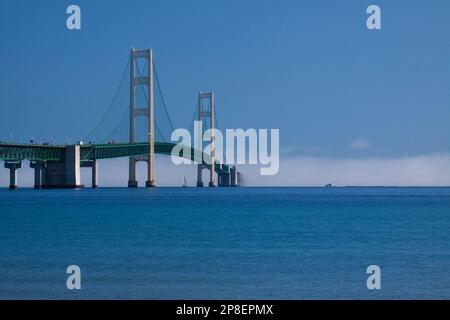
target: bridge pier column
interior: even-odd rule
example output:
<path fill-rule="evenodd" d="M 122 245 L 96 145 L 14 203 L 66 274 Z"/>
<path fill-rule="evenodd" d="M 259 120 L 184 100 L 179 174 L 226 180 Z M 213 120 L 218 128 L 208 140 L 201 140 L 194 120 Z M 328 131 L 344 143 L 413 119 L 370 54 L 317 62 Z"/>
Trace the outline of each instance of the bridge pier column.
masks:
<path fill-rule="evenodd" d="M 203 187 L 204 185 L 202 179 L 202 171 L 203 167 L 200 163 L 198 166 L 197 164 L 197 187 Z"/>
<path fill-rule="evenodd" d="M 220 174 L 219 175 L 219 186 L 222 187 L 230 186 L 230 174 L 228 173 L 222 173 Z"/>
<path fill-rule="evenodd" d="M 151 188 L 156 187 L 155 181 L 154 178 L 154 164 L 151 162 L 154 161 L 154 157 L 152 161 L 152 157 L 150 155 L 147 164 L 148 162 L 148 178 L 145 184 L 146 189 L 147 188 Z M 153 174 L 152 172 L 153 170 Z"/>
<path fill-rule="evenodd" d="M 45 162 L 31 162 L 29 167 L 34 169 L 34 188 L 37 189 L 42 189 L 43 185 L 44 172 L 45 168 L 46 167 Z"/>
<path fill-rule="evenodd" d="M 98 188 L 98 177 L 99 179 L 98 170 L 98 164 L 97 160 L 94 160 L 92 164 L 92 188 Z"/>
<path fill-rule="evenodd" d="M 216 169 L 214 165 L 214 161 L 213 163 L 210 167 L 209 165 L 209 186 L 211 187 L 215 187 L 216 185 Z"/>
<path fill-rule="evenodd" d="M 9 188 L 10 190 L 14 190 L 17 189 L 17 169 L 20 169 L 21 167 L 21 162 L 5 162 L 4 167 L 10 170 L 10 183 Z"/>
<path fill-rule="evenodd" d="M 216 186 L 215 181 L 215 174 L 214 165 L 211 165 L 212 169 L 210 169 L 210 178 L 209 187 L 214 187 Z"/>
<path fill-rule="evenodd" d="M 137 188 L 138 186 L 138 184 L 136 178 L 136 161 L 135 159 L 130 157 L 129 160 L 129 174 L 128 187 L 131 188 Z"/>
<path fill-rule="evenodd" d="M 154 175 L 154 157 L 150 157 L 152 156 L 150 154 L 147 161 L 148 168 L 147 181 L 146 179 L 145 186 L 147 188 L 152 188 L 156 187 Z"/>
<path fill-rule="evenodd" d="M 239 174 L 237 170 L 236 166 L 232 166 L 230 170 L 230 186 L 235 187 L 235 186 L 239 186 Z"/>
<path fill-rule="evenodd" d="M 146 185 L 145 183 L 146 188 L 149 188 L 156 187 L 155 182 L 153 181 L 146 181 Z"/>
<path fill-rule="evenodd" d="M 92 188 L 98 188 L 98 164 L 97 160 L 90 160 L 92 161 L 88 161 L 81 163 L 81 167 L 88 167 L 92 169 L 92 175 L 91 173 L 92 179 L 91 177 L 92 184 Z"/>

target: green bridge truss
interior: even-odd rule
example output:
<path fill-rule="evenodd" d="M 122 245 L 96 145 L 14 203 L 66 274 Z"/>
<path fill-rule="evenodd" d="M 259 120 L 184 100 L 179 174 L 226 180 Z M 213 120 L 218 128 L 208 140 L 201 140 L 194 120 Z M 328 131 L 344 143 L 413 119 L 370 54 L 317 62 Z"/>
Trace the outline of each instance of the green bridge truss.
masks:
<path fill-rule="evenodd" d="M 53 146 L 37 145 L 15 144 L 0 144 L 0 160 L 8 161 L 13 162 L 19 162 L 24 160 L 35 161 L 64 161 L 65 153 L 65 146 Z"/>
<path fill-rule="evenodd" d="M 52 161 L 65 161 L 65 146 L 59 145 L 40 145 L 18 144 L 0 144 L 0 160 L 11 162 L 19 162 L 26 160 L 39 162 Z M 82 145 L 80 148 L 80 161 L 85 162 L 95 160 L 108 159 L 124 157 L 144 156 L 149 154 L 150 148 L 149 143 L 135 143 L 133 144 L 104 144 Z M 167 155 L 171 155 L 173 147 L 177 144 L 171 143 L 155 142 L 155 153 Z M 216 161 L 215 166 L 216 173 L 225 173 L 229 172 L 228 166 L 224 164 L 222 167 Z M 195 149 L 191 147 L 191 155 L 184 155 L 182 151 L 178 156 L 194 160 Z M 210 159 L 209 155 L 203 153 L 203 161 Z"/>

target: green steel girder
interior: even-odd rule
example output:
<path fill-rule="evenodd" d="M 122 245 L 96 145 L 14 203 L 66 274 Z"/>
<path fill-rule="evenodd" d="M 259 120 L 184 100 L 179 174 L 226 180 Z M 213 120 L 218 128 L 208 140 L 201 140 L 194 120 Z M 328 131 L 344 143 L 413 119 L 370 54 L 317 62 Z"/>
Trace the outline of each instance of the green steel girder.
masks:
<path fill-rule="evenodd" d="M 148 143 L 136 143 L 132 144 L 105 144 L 87 145 L 81 146 L 80 155 L 81 162 L 88 161 L 124 157 L 128 157 L 148 155 L 150 150 Z M 173 147 L 177 144 L 171 143 L 159 142 L 155 142 L 155 153 L 160 154 L 171 155 Z M 221 173 L 228 172 L 228 166 L 223 164 L 221 169 L 220 166 L 217 162 L 214 167 L 216 171 Z M 191 156 L 185 155 L 181 151 L 179 155 L 194 161 L 194 149 L 191 147 Z M 208 154 L 203 154 L 204 161 L 210 159 Z"/>
<path fill-rule="evenodd" d="M 20 144 L 5 144 L 0 143 L 0 160 L 14 162 L 20 162 L 24 160 L 35 161 L 65 161 L 65 146 L 57 145 L 42 145 Z M 139 156 L 148 155 L 150 149 L 148 143 L 134 143 L 132 144 L 106 144 L 84 145 L 80 146 L 80 158 L 81 162 L 104 159 Z M 173 147 L 177 144 L 171 143 L 155 142 L 155 153 L 160 154 L 171 155 Z M 228 165 L 223 165 L 221 169 L 219 164 L 215 162 L 215 170 L 220 173 L 228 172 Z M 194 151 L 191 147 L 191 156 L 185 155 L 181 151 L 179 156 L 194 160 Z M 203 154 L 204 161 L 210 160 L 209 155 Z"/>
<path fill-rule="evenodd" d="M 7 161 L 21 161 L 25 160 L 34 161 L 63 161 L 65 156 L 65 150 L 64 146 L 52 146 L 40 145 L 18 144 L 0 144 L 0 160 Z"/>

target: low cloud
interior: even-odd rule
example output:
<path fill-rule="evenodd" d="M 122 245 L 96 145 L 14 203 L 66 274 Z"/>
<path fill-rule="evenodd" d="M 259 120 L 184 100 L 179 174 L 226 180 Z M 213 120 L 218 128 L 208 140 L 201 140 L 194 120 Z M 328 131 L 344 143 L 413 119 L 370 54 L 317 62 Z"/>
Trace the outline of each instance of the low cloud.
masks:
<path fill-rule="evenodd" d="M 279 174 L 269 177 L 258 176 L 255 169 L 250 166 L 246 166 L 240 169 L 243 173 L 243 180 L 246 185 L 260 186 L 264 185 L 283 186 L 322 186 L 328 183 L 339 186 L 450 186 L 450 153 L 441 153 L 419 156 L 408 156 L 397 158 L 358 158 L 336 159 L 317 157 L 300 156 L 281 159 Z"/>
<path fill-rule="evenodd" d="M 281 157 L 279 174 L 272 176 L 260 176 L 258 166 L 244 165 L 237 166 L 242 173 L 243 185 L 250 186 L 322 186 L 328 183 L 339 186 L 450 186 L 450 153 L 437 153 L 434 154 L 393 158 L 358 158 L 336 159 L 320 157 L 302 156 Z M 157 156 L 156 163 L 156 172 L 157 186 L 181 186 L 185 175 L 188 183 L 191 187 L 196 184 L 196 165 L 185 165 L 177 166 L 173 165 L 169 157 Z M 99 167 L 100 176 L 99 181 L 101 186 L 126 187 L 128 178 L 128 158 L 101 160 Z M 33 187 L 33 170 L 29 168 L 28 162 L 24 162 L 22 168 L 18 172 L 19 187 Z M 7 187 L 9 183 L 9 172 L 1 163 L 0 172 L 0 187 Z M 146 174 L 146 163 L 138 163 L 137 170 L 140 186 L 144 186 Z M 82 172 L 82 182 L 88 187 L 90 183 L 90 169 L 84 168 Z M 209 181 L 206 169 L 204 173 L 204 184 Z"/>

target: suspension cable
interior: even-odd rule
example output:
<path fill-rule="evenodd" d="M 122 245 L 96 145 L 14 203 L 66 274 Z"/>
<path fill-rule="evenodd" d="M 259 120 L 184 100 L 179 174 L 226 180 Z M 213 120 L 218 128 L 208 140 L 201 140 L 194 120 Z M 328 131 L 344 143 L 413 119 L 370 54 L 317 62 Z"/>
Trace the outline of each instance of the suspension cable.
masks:
<path fill-rule="evenodd" d="M 107 110 L 104 114 L 100 121 L 97 124 L 91 132 L 82 139 L 85 140 L 89 137 L 91 137 L 93 133 L 97 130 L 104 121 L 112 109 L 114 103 L 118 95 L 120 89 L 122 85 L 125 78 L 125 74 L 127 69 L 130 64 L 130 58 L 127 58 L 127 63 L 122 73 L 121 79 L 117 88 L 113 96 L 113 98 Z"/>
<path fill-rule="evenodd" d="M 162 102 L 165 112 L 170 124 L 173 132 L 174 130 L 174 126 L 170 117 L 168 111 L 165 101 L 164 97 L 159 80 L 156 64 L 155 58 L 153 56 L 153 66 L 155 74 L 155 77 L 158 88 Z"/>
<path fill-rule="evenodd" d="M 156 129 L 160 135 L 164 142 L 168 142 L 167 141 L 161 131 L 156 121 L 154 121 L 154 124 Z M 149 103 L 149 99 L 145 90 L 143 86 L 140 86 L 141 88 L 147 103 Z M 139 78 L 140 77 L 142 76 L 142 74 L 139 69 L 140 68 L 137 68 Z M 142 72 L 144 71 L 146 66 L 147 66 L 147 59 L 146 62 L 144 64 Z"/>

